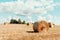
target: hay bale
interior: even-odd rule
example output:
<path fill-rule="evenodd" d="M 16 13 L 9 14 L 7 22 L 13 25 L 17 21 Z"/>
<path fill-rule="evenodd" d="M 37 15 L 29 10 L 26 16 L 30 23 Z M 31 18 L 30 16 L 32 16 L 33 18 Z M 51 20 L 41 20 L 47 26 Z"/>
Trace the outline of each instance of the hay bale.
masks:
<path fill-rule="evenodd" d="M 29 23 L 27 23 L 27 26 L 29 26 Z"/>
<path fill-rule="evenodd" d="M 47 32 L 49 28 L 49 27 L 48 23 L 46 21 L 42 20 L 43 21 L 36 22 L 33 24 L 33 28 L 34 32 L 40 32 L 44 30 L 44 28 Z"/>
<path fill-rule="evenodd" d="M 26 26 L 32 26 L 32 23 L 30 22 L 26 24 L 28 25 Z"/>
<path fill-rule="evenodd" d="M 55 24 L 48 22 L 50 23 L 48 23 L 50 28 L 54 27 Z"/>

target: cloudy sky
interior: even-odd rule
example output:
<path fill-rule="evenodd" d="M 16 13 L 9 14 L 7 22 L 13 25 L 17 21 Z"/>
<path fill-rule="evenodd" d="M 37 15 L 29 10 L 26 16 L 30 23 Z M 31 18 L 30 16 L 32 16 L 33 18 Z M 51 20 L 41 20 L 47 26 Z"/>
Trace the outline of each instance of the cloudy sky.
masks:
<path fill-rule="evenodd" d="M 17 20 L 17 19 L 21 18 L 19 19 L 24 20 L 27 22 L 33 22 L 41 20 L 45 20 L 49 22 L 52 22 L 56 24 L 60 25 L 60 0 L 0 0 L 0 23 L 9 22 L 11 20 L 9 19 L 13 19 L 12 18 Z"/>

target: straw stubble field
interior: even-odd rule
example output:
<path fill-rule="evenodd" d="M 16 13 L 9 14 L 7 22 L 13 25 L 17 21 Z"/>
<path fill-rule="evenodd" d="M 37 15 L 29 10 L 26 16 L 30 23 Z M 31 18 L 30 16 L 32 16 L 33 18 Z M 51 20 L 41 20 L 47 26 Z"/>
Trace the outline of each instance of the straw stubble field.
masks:
<path fill-rule="evenodd" d="M 60 40 L 60 26 L 56 25 L 55 26 L 55 27 L 49 29 L 48 32 L 35 33 L 33 31 L 32 25 L 28 26 L 25 24 L 9 24 L 7 25 L 0 25 L 0 40 Z"/>

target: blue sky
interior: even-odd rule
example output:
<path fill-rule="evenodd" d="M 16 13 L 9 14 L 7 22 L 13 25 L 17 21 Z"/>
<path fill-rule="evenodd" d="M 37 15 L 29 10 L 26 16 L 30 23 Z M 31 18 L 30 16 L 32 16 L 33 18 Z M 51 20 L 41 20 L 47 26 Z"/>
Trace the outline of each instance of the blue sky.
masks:
<path fill-rule="evenodd" d="M 11 20 L 12 18 L 17 20 L 17 19 L 21 18 L 19 19 L 24 20 L 27 22 L 33 22 L 41 20 L 46 20 L 46 21 L 54 23 L 60 25 L 60 0 L 0 0 L 0 23 L 9 22 L 10 22 L 10 18 Z"/>
<path fill-rule="evenodd" d="M 17 0 L 0 0 L 0 2 L 8 2 L 15 1 Z"/>

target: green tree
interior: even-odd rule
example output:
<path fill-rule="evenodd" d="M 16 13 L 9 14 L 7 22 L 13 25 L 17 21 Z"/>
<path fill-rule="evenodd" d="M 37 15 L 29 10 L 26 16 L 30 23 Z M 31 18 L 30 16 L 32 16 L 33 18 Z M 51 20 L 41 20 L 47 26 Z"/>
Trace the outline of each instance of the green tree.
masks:
<path fill-rule="evenodd" d="M 20 19 L 18 19 L 18 23 L 21 24 L 22 23 Z"/>
<path fill-rule="evenodd" d="M 18 24 L 18 21 L 14 19 L 11 19 L 10 22 L 10 24 Z"/>

